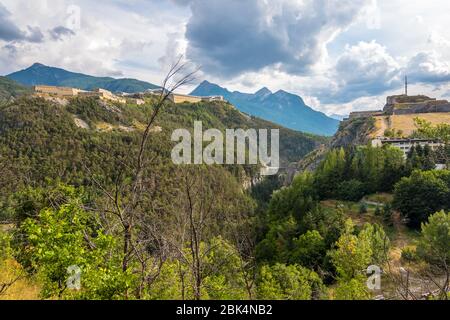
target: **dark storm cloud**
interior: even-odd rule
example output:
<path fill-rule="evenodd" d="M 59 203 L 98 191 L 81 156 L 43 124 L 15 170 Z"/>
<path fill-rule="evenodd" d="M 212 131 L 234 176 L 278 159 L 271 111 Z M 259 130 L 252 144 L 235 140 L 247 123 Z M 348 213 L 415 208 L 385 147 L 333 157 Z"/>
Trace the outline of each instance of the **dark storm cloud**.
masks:
<path fill-rule="evenodd" d="M 245 1 L 237 0 L 222 1 L 218 0 L 202 1 L 198 0 L 180 1 L 191 5 L 192 17 L 187 25 L 186 36 L 188 43 L 187 54 L 188 58 L 202 65 L 205 72 L 231 76 L 248 71 L 257 71 L 267 66 L 276 65 L 282 70 L 294 74 L 304 74 L 317 62 L 322 58 L 326 44 L 336 33 L 350 25 L 362 10 L 371 1 L 361 0 L 352 1 L 348 0 L 309 0 L 301 2 L 292 0 L 270 1 L 249 0 Z"/>

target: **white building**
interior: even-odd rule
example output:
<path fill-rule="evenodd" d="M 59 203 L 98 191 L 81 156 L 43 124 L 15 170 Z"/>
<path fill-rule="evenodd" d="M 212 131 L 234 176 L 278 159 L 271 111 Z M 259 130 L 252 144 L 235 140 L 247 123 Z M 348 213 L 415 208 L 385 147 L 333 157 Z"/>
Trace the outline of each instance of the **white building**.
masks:
<path fill-rule="evenodd" d="M 418 139 L 396 138 L 386 138 L 380 137 L 372 140 L 372 147 L 381 147 L 384 145 L 391 145 L 398 148 L 404 152 L 405 159 L 413 146 L 419 146 L 424 147 L 428 145 L 433 151 L 440 147 L 445 145 L 439 140 L 435 139 Z"/>

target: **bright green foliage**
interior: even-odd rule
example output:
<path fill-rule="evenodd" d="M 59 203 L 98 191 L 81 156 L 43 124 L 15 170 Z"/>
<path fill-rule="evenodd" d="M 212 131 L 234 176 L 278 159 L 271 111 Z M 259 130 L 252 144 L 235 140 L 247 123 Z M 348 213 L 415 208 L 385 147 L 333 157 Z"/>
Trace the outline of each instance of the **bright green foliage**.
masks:
<path fill-rule="evenodd" d="M 245 289 L 245 284 L 243 272 L 243 266 L 245 263 L 241 258 L 236 249 L 232 245 L 225 241 L 220 237 L 212 239 L 207 247 L 209 248 L 205 254 L 205 261 L 204 272 L 206 276 L 204 283 L 205 290 L 209 299 L 220 300 L 232 300 L 249 299 L 248 294 Z"/>
<path fill-rule="evenodd" d="M 377 225 L 366 224 L 357 236 L 354 233 L 354 227 L 352 222 L 348 219 L 346 231 L 339 239 L 336 243 L 337 249 L 328 252 L 328 254 L 331 258 L 337 273 L 337 286 L 335 292 L 335 299 L 342 300 L 363 300 L 371 298 L 366 285 L 365 271 L 371 265 L 376 264 L 380 265 L 386 260 L 386 256 L 389 248 L 389 240 L 385 234 L 381 226 Z"/>
<path fill-rule="evenodd" d="M 284 218 L 288 216 L 292 216 L 298 221 L 303 217 L 305 213 L 314 208 L 317 202 L 318 197 L 313 184 L 314 178 L 312 174 L 306 172 L 296 177 L 291 186 L 282 189 L 274 193 L 271 200 L 268 211 L 269 218 L 273 219 Z"/>
<path fill-rule="evenodd" d="M 416 261 L 418 258 L 416 248 L 408 246 L 403 248 L 401 253 L 401 257 L 404 261 L 413 262 L 411 261 Z"/>
<path fill-rule="evenodd" d="M 337 240 L 345 229 L 345 215 L 343 209 L 339 209 L 328 211 L 318 206 L 312 210 L 307 213 L 300 223 L 300 226 L 299 226 L 301 233 L 307 232 L 309 230 L 317 230 L 323 238 L 325 242 L 326 247 L 332 246 Z"/>
<path fill-rule="evenodd" d="M 149 300 L 179 300 L 186 299 L 192 295 L 191 290 L 188 292 L 189 287 L 184 289 L 185 296 L 183 296 L 183 284 L 186 286 L 189 279 L 189 275 L 186 268 L 182 264 L 177 261 L 166 261 L 159 270 L 159 274 L 152 283 L 150 287 L 146 289 L 143 298 Z"/>
<path fill-rule="evenodd" d="M 417 254 L 431 264 L 436 266 L 448 272 L 448 269 L 450 265 L 450 213 L 445 213 L 443 210 L 432 215 L 428 218 L 428 222 L 422 224 L 421 238 L 417 247 Z"/>
<path fill-rule="evenodd" d="M 304 173 L 296 177 L 292 185 L 274 193 L 268 209 L 265 221 L 267 228 L 263 238 L 258 244 L 256 250 L 257 261 L 273 263 L 277 262 L 290 263 L 298 263 L 310 266 L 317 266 L 322 260 L 308 262 L 303 258 L 299 258 L 307 253 L 306 251 L 294 253 L 295 250 L 300 250 L 297 242 L 301 236 L 309 231 L 318 230 L 314 236 L 319 235 L 322 239 L 326 248 L 330 246 L 339 238 L 344 222 L 342 210 L 335 210 L 331 212 L 325 211 L 319 206 L 317 193 L 315 191 L 313 175 L 309 173 Z M 307 251 L 313 250 L 309 253 L 320 251 L 318 246 L 314 248 L 310 247 Z"/>
<path fill-rule="evenodd" d="M 432 123 L 420 118 L 415 118 L 415 124 L 417 128 L 415 135 L 418 137 L 432 139 L 440 139 L 446 143 L 450 142 L 450 125 L 446 123 L 436 124 L 438 125 L 433 126 Z"/>
<path fill-rule="evenodd" d="M 344 200 L 359 201 L 364 195 L 380 191 L 391 191 L 395 183 L 403 176 L 407 173 L 402 151 L 400 149 L 388 146 L 381 148 L 376 148 L 369 146 L 365 146 L 352 150 L 336 149 L 329 152 L 314 174 L 315 179 L 314 184 L 319 195 L 322 199 L 333 198 Z"/>
<path fill-rule="evenodd" d="M 353 235 L 354 227 L 350 219 L 349 221 L 348 219 L 346 232 L 342 235 L 336 243 L 336 249 L 329 252 L 329 254 L 336 269 L 337 273 L 339 279 L 345 282 L 361 275 L 363 271 L 371 264 L 373 252 L 371 245 L 372 244 L 367 232 L 361 232 L 359 236 Z"/>
<path fill-rule="evenodd" d="M 396 185 L 394 195 L 394 207 L 401 212 L 403 216 L 409 220 L 409 225 L 414 228 L 419 228 L 421 223 L 426 221 L 429 215 L 440 210 L 449 208 L 450 202 L 450 171 L 431 171 L 425 172 L 419 171 L 415 171 L 410 177 L 404 178 Z"/>
<path fill-rule="evenodd" d="M 358 236 L 359 241 L 368 242 L 372 252 L 371 264 L 382 265 L 387 259 L 387 253 L 389 252 L 390 242 L 389 238 L 386 235 L 382 226 L 378 224 L 365 224 Z"/>
<path fill-rule="evenodd" d="M 243 269 L 244 262 L 240 257 L 236 249 L 230 244 L 220 237 L 212 238 L 206 246 L 205 242 L 201 244 L 201 254 L 204 259 L 202 262 L 202 299 L 227 300 L 240 300 L 249 298 L 244 278 Z M 184 299 L 193 299 L 194 286 L 191 265 L 192 261 L 189 260 L 189 248 L 185 248 L 186 256 L 188 259 L 185 263 L 172 259 L 164 263 L 157 278 L 146 290 L 144 297 L 151 300 Z"/>
<path fill-rule="evenodd" d="M 397 148 L 387 146 L 382 148 L 375 148 L 370 146 L 358 148 L 354 155 L 351 165 L 351 175 L 364 183 L 366 187 L 365 189 L 368 194 L 380 191 L 390 191 L 395 183 L 404 175 L 404 167 L 405 163 L 402 151 Z"/>
<path fill-rule="evenodd" d="M 292 241 L 298 233 L 299 223 L 304 216 L 311 210 L 317 206 L 317 196 L 314 190 L 313 183 L 313 176 L 309 173 L 305 173 L 296 177 L 292 185 L 274 193 L 270 202 L 266 216 L 267 230 L 264 238 L 258 245 L 256 251 L 257 259 L 261 261 L 285 261 L 290 255 L 289 249 L 292 247 Z"/>
<path fill-rule="evenodd" d="M 337 286 L 335 290 L 335 300 L 367 300 L 371 298 L 370 292 L 368 290 L 363 277 L 358 277 L 352 279 L 348 281 L 341 281 L 343 280 L 338 281 Z"/>
<path fill-rule="evenodd" d="M 319 191 L 322 198 L 332 198 L 336 193 L 336 187 L 340 182 L 344 180 L 344 177 L 346 165 L 346 155 L 344 149 L 333 149 L 328 153 L 323 161 L 320 165 L 315 174 L 315 184 L 318 191 Z"/>
<path fill-rule="evenodd" d="M 36 217 L 42 209 L 51 207 L 55 208 L 67 203 L 71 199 L 83 197 L 83 188 L 77 188 L 47 179 L 47 187 L 28 187 L 14 194 L 11 198 L 10 207 L 14 207 L 14 216 L 19 224 L 27 218 Z"/>
<path fill-rule="evenodd" d="M 298 265 L 292 265 L 276 264 L 272 267 L 265 265 L 261 267 L 258 283 L 258 298 L 266 300 L 309 300 L 320 294 L 322 290 L 322 283 L 319 276 L 314 272 Z"/>
<path fill-rule="evenodd" d="M 102 299 L 118 299 L 123 298 L 132 278 L 129 274 L 122 272 L 120 268 L 120 259 L 114 238 L 105 234 L 92 219 L 90 215 L 79 208 L 79 203 L 73 201 L 69 204 L 64 205 L 57 209 L 44 209 L 37 215 L 37 220 L 29 218 L 21 225 L 21 232 L 28 238 L 28 243 L 25 248 L 26 255 L 30 258 L 32 265 L 37 272 L 43 283 L 43 289 L 42 294 L 44 298 L 58 297 L 63 298 Z M 70 275 L 67 270 L 71 266 L 78 266 L 81 270 L 81 290 L 79 291 L 67 288 L 67 281 Z"/>
<path fill-rule="evenodd" d="M 11 243 L 11 235 L 7 233 L 0 231 L 0 262 L 5 259 L 11 256 L 12 252 Z"/>

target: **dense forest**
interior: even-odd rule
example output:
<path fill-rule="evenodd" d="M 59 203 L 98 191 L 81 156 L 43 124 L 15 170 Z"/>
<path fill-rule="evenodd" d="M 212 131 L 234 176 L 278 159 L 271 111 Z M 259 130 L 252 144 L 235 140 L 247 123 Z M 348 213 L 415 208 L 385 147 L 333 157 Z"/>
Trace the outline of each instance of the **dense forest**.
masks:
<path fill-rule="evenodd" d="M 276 128 L 276 125 L 243 114 L 226 102 L 208 102 L 176 105 L 165 101 L 159 113 L 155 113 L 158 102 L 147 96 L 145 106 L 111 104 L 93 99 L 75 99 L 65 102 L 23 97 L 1 104 L 0 110 L 0 219 L 5 223 L 0 232 L 0 297 L 12 297 L 20 291 L 46 299 L 220 299 L 371 299 L 379 293 L 394 299 L 422 298 L 413 287 L 404 284 L 393 264 L 393 254 L 399 248 L 401 257 L 396 260 L 406 264 L 427 283 L 434 283 L 426 297 L 432 299 L 448 299 L 450 251 L 450 171 L 434 171 L 435 163 L 449 157 L 449 147 L 435 151 L 425 148 L 414 148 L 405 160 L 400 149 L 365 146 L 329 149 L 316 171 L 299 173 L 287 186 L 283 174 L 262 179 L 255 167 L 245 165 L 177 166 L 170 161 L 170 133 L 177 128 L 192 128 L 194 121 L 201 120 L 206 128 Z M 280 151 L 283 167 L 298 160 L 321 145 L 328 143 L 327 139 L 281 128 Z M 388 283 L 390 288 L 383 292 L 371 290 L 367 285 L 367 268 L 378 265 L 383 271 L 383 283 Z M 446 139 L 449 127 L 434 127 L 422 122 L 418 124 L 417 135 Z M 404 245 L 398 246 L 400 231 L 409 237 Z M 151 126 L 147 126 L 153 115 L 157 115 Z"/>

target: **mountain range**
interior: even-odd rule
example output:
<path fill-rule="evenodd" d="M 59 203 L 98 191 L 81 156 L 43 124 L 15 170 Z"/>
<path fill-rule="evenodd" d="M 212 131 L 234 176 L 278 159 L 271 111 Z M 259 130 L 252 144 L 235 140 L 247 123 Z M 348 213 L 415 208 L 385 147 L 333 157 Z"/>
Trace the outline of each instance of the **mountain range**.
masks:
<path fill-rule="evenodd" d="M 331 136 L 336 132 L 339 125 L 339 120 L 331 118 L 307 106 L 301 97 L 281 90 L 274 93 L 265 87 L 253 94 L 243 93 L 236 91 L 232 92 L 218 85 L 204 80 L 191 94 L 198 96 L 220 95 L 243 112 L 278 124 L 290 129 L 326 136 Z M 126 92 L 131 93 L 140 92 L 150 89 L 159 88 L 156 85 L 135 79 L 117 79 L 109 77 L 97 77 L 80 73 L 75 73 L 59 68 L 47 66 L 36 62 L 28 68 L 10 74 L 6 77 L 26 86 L 41 85 L 49 85 L 74 87 L 85 90 L 91 90 L 95 88 L 103 88 L 113 92 Z"/>
<path fill-rule="evenodd" d="M 71 72 L 63 69 L 42 65 L 44 64 L 36 63 L 29 68 L 12 73 L 6 76 L 7 77 L 20 83 L 27 86 L 40 85 L 48 85 L 74 87 L 85 90 L 91 90 L 97 88 L 102 88 L 114 92 L 125 92 L 132 93 L 146 91 L 144 90 L 159 88 L 156 85 L 146 82 L 134 79 L 117 79 L 109 77 L 97 77 L 84 74 Z"/>
<path fill-rule="evenodd" d="M 237 91 L 232 92 L 216 84 L 211 83 L 205 80 L 190 94 L 198 96 L 203 96 L 220 95 L 239 109 L 244 112 L 279 124 L 290 129 L 322 135 L 331 136 L 337 131 L 340 121 L 329 117 L 323 113 L 313 110 L 311 107 L 307 106 L 301 97 L 281 90 L 274 93 L 265 87 L 253 94 L 239 92 Z"/>

